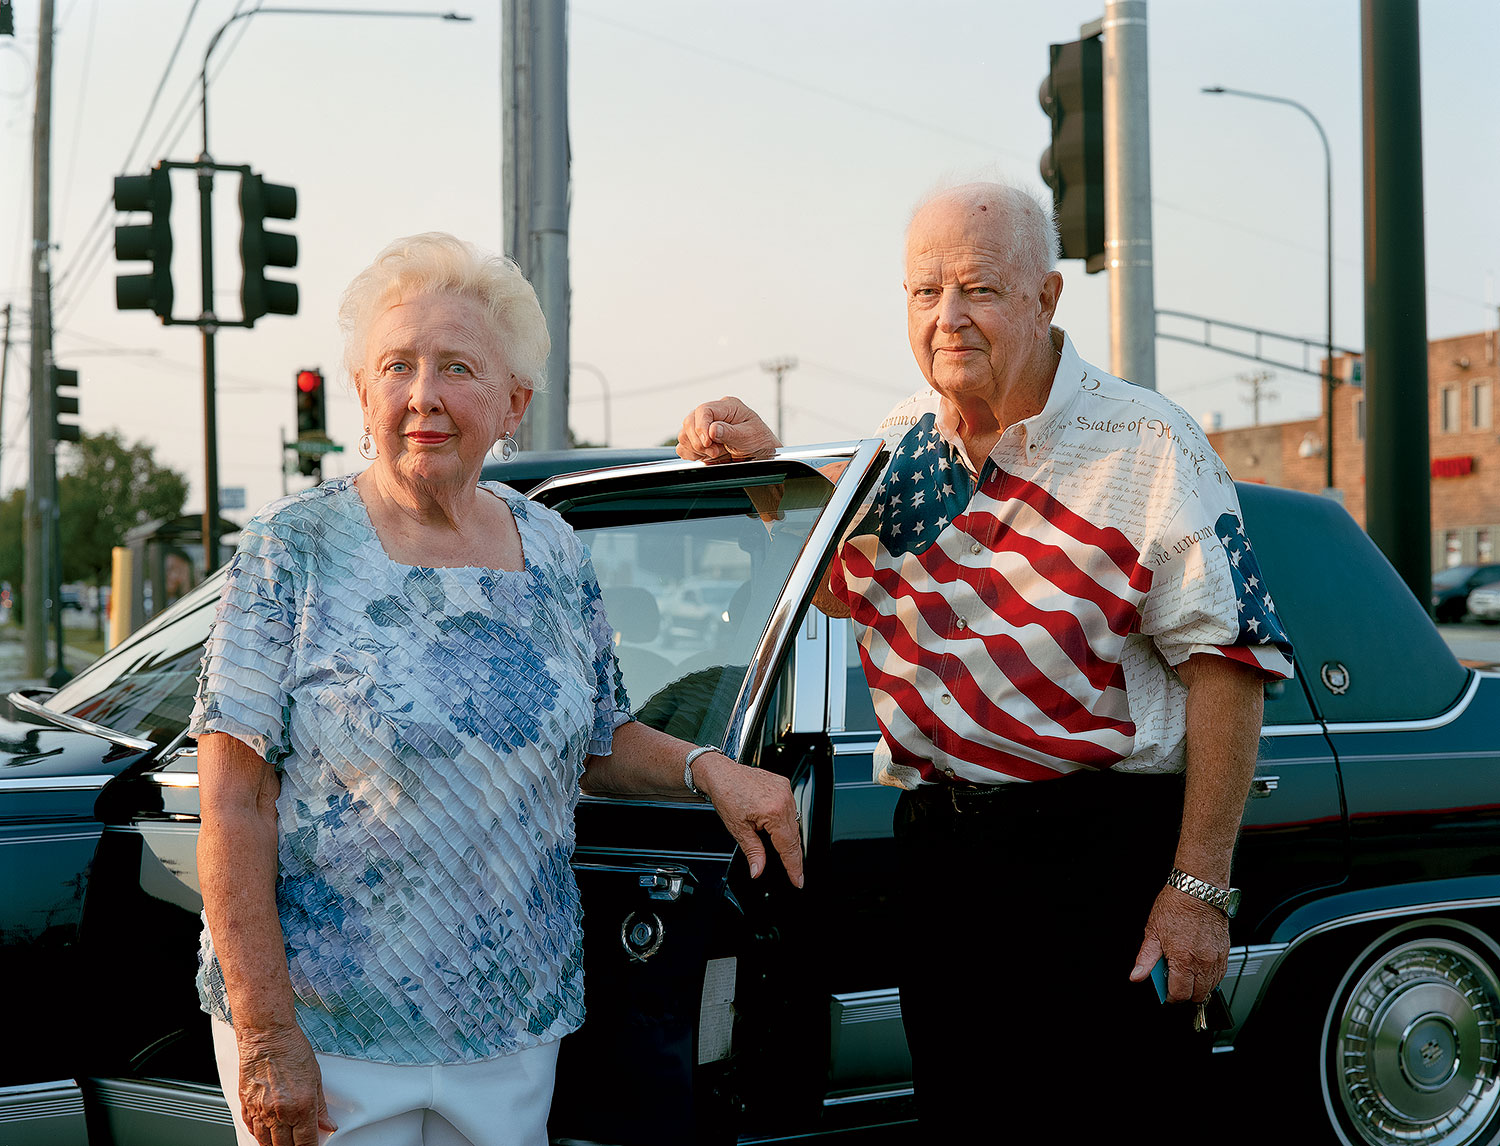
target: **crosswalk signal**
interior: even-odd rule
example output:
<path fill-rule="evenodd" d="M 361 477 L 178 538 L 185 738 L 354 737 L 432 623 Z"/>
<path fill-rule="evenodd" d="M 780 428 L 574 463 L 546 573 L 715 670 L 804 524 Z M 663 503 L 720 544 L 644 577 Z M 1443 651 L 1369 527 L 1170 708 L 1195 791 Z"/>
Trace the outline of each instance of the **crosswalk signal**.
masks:
<path fill-rule="evenodd" d="M 1040 87 L 1039 102 L 1051 121 L 1051 141 L 1040 161 L 1040 175 L 1052 190 L 1063 257 L 1086 259 L 1089 274 L 1105 269 L 1105 198 L 1103 77 L 1103 43 L 1098 35 L 1074 42 L 1050 45 L 1049 75 Z"/>
<path fill-rule="evenodd" d="M 52 366 L 50 370 L 52 403 L 51 437 L 54 442 L 79 442 L 81 437 L 80 427 L 76 422 L 61 422 L 60 415 L 78 416 L 79 412 L 78 383 L 78 371 Z"/>
<path fill-rule="evenodd" d="M 296 375 L 297 439 L 298 444 L 311 441 L 327 442 L 326 393 L 324 378 L 318 369 L 302 369 Z M 298 451 L 298 470 L 301 474 L 322 479 L 321 454 Z"/>
<path fill-rule="evenodd" d="M 296 315 L 300 303 L 297 285 L 265 278 L 267 267 L 295 267 L 298 259 L 298 244 L 296 236 L 265 230 L 265 220 L 292 220 L 297 214 L 297 196 L 294 188 L 266 182 L 261 176 L 246 171 L 240 184 L 240 204 L 242 219 L 241 250 L 243 269 L 241 298 L 244 320 L 248 324 L 267 314 Z"/>
<path fill-rule="evenodd" d="M 165 320 L 171 317 L 174 298 L 171 270 L 173 244 L 170 223 L 172 196 L 169 169 L 159 166 L 145 175 L 117 176 L 114 181 L 113 204 L 118 212 L 149 212 L 150 222 L 116 225 L 114 243 L 117 260 L 150 260 L 150 272 L 116 276 L 117 309 L 149 309 Z"/>

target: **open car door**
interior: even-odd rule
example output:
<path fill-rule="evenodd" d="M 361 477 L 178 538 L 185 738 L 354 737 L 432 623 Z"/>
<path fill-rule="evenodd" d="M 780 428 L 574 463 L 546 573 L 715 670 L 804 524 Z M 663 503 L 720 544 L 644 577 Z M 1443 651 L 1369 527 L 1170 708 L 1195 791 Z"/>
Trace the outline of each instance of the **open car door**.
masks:
<path fill-rule="evenodd" d="M 770 459 L 713 465 L 669 463 L 554 478 L 530 494 L 559 511 L 591 548 L 628 696 L 637 719 L 693 743 L 716 746 L 747 765 L 771 767 L 788 774 L 800 805 L 811 802 L 812 772 L 806 761 L 769 748 L 777 731 L 767 727 L 781 671 L 833 547 L 879 469 L 884 446 L 875 440 L 842 446 L 779 451 Z M 795 912 L 797 893 L 774 858 L 752 886 L 744 862 L 712 808 L 684 791 L 680 797 L 644 799 L 585 795 L 578 810 L 575 866 L 584 908 L 587 1019 L 582 1030 L 564 1041 L 550 1127 L 553 1141 L 628 1144 L 732 1142 L 746 1076 L 775 1066 L 737 1060 L 746 1018 L 767 1000 L 757 998 L 763 970 L 758 957 L 782 903 Z M 804 849 L 812 819 L 804 806 Z"/>

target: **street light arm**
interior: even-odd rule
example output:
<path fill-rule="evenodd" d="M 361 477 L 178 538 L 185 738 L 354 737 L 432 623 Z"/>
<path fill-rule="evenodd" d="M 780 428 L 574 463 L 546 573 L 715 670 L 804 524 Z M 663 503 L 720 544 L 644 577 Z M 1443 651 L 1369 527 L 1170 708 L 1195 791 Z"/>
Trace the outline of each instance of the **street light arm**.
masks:
<path fill-rule="evenodd" d="M 207 96 L 208 79 L 207 74 L 210 59 L 224 32 L 237 21 L 261 14 L 426 18 L 460 22 L 471 22 L 474 17 L 453 12 L 440 13 L 427 11 L 394 10 L 340 9 L 302 7 L 257 7 L 236 13 L 218 27 L 212 36 L 205 52 L 200 75 L 202 118 L 202 161 L 209 161 Z"/>

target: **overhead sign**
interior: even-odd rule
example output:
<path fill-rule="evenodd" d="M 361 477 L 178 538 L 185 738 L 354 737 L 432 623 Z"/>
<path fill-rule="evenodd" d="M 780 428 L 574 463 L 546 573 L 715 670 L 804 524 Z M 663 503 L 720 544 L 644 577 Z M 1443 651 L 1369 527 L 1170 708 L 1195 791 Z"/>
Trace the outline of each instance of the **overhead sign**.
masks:
<path fill-rule="evenodd" d="M 225 510 L 234 509 L 238 510 L 246 508 L 246 487 L 221 487 L 219 497 L 220 508 Z"/>

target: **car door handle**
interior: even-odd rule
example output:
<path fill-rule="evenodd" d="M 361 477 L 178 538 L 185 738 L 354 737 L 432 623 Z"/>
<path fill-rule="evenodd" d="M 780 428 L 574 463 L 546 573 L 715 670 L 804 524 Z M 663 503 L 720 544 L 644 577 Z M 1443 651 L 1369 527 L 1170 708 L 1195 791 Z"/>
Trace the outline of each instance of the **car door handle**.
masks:
<path fill-rule="evenodd" d="M 573 864 L 575 872 L 615 873 L 636 877 L 638 884 L 652 899 L 674 901 L 682 895 L 693 891 L 693 877 L 689 869 L 676 865 L 615 865 L 585 862 Z"/>
<path fill-rule="evenodd" d="M 1268 797 L 1279 788 L 1279 777 L 1275 776 L 1254 777 L 1251 782 L 1249 794 L 1252 799 L 1260 799 Z"/>

